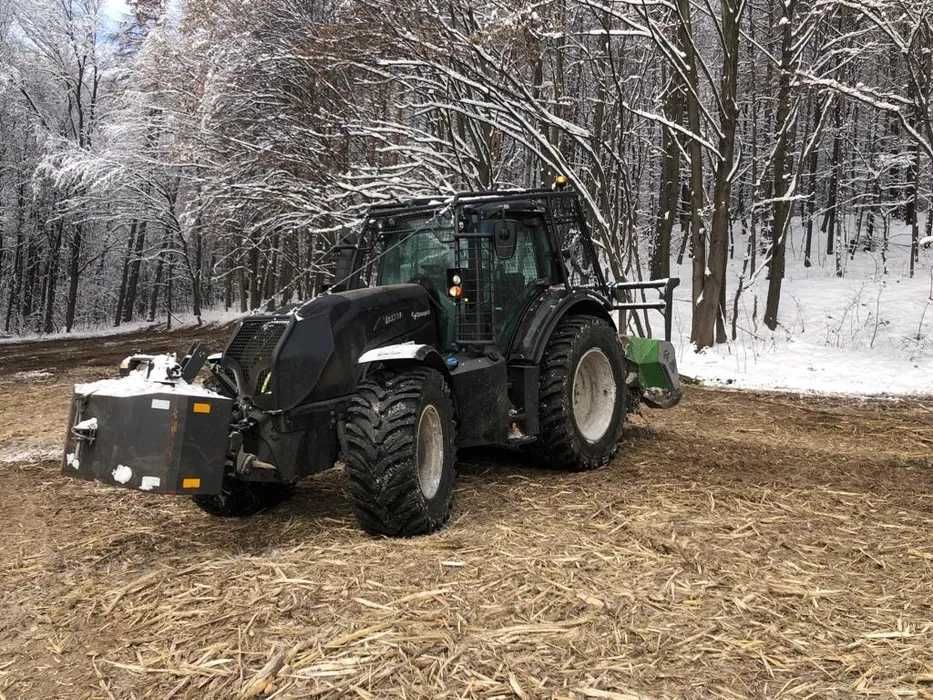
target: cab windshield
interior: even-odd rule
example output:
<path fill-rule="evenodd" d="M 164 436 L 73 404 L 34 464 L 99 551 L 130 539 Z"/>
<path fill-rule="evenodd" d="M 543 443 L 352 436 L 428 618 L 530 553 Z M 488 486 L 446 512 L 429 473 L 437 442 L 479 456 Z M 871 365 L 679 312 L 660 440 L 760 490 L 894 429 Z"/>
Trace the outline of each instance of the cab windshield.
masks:
<path fill-rule="evenodd" d="M 452 265 L 453 224 L 450 216 L 433 215 L 427 217 L 397 221 L 388 220 L 380 233 L 380 256 L 377 264 L 379 285 L 397 284 L 410 282 L 429 283 L 439 292 L 445 289 L 447 269 Z"/>
<path fill-rule="evenodd" d="M 379 256 L 376 265 L 378 285 L 409 283 L 422 284 L 437 304 L 440 315 L 439 331 L 441 335 L 441 347 L 446 347 L 454 340 L 455 326 L 455 302 L 446 294 L 448 269 L 453 266 L 453 251 L 454 233 L 452 215 L 447 213 L 429 215 L 417 218 L 385 220 L 380 232 Z"/>

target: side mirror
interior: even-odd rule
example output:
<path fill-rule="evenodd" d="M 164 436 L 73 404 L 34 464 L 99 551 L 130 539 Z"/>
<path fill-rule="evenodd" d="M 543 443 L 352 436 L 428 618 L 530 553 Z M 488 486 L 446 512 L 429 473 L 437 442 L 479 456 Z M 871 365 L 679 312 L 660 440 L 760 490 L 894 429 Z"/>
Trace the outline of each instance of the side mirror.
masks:
<path fill-rule="evenodd" d="M 517 224 L 513 221 L 495 221 L 493 229 L 494 245 L 496 256 L 501 259 L 509 259 L 514 255 L 517 243 Z"/>

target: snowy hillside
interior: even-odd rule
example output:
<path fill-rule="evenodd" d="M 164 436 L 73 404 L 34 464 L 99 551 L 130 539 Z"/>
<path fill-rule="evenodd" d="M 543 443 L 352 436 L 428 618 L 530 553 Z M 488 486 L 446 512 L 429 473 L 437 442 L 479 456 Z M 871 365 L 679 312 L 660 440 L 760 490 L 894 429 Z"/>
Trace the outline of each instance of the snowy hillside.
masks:
<path fill-rule="evenodd" d="M 697 353 L 689 343 L 691 264 L 689 258 L 674 272 L 683 280 L 676 293 L 673 339 L 682 373 L 708 384 L 757 389 L 784 389 L 797 392 L 840 393 L 863 395 L 933 395 L 933 249 L 922 249 L 914 279 L 908 276 L 910 231 L 901 224 L 893 227 L 885 275 L 881 251 L 857 250 L 853 260 L 845 255 L 845 276 L 836 278 L 833 258 L 815 255 L 812 268 L 803 267 L 802 235 L 796 218 L 788 247 L 788 268 L 783 287 L 779 330 L 772 332 L 761 322 L 768 282 L 763 272 L 740 296 L 736 341 Z M 736 257 L 729 263 L 728 303 L 731 310 L 744 253 L 741 239 L 736 240 Z"/>

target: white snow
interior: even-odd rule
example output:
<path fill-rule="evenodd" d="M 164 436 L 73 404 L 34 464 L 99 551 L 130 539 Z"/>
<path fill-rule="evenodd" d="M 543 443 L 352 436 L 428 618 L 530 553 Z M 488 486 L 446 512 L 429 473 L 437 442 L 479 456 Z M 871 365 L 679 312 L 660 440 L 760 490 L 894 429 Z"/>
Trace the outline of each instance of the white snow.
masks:
<path fill-rule="evenodd" d="M 140 321 L 124 323 L 119 326 L 103 325 L 77 328 L 70 333 L 60 331 L 49 334 L 27 334 L 4 337 L 0 337 L 0 345 L 30 342 L 38 342 L 54 340 L 73 339 L 104 338 L 148 330 L 155 332 L 164 331 L 165 323 L 161 320 L 156 322 Z M 237 310 L 212 309 L 204 312 L 201 317 L 202 325 L 209 326 L 231 323 L 243 317 L 243 313 Z M 192 316 L 186 316 L 178 323 L 173 325 L 173 329 L 193 327 L 197 325 L 197 319 Z"/>
<path fill-rule="evenodd" d="M 167 393 L 189 396 L 218 398 L 221 396 L 207 389 L 201 385 L 188 383 L 181 379 L 170 380 L 167 375 L 168 369 L 177 362 L 174 354 L 154 356 L 154 365 L 150 372 L 147 365 L 143 365 L 125 377 L 100 380 L 92 383 L 74 385 L 74 393 L 81 395 L 93 395 L 113 397 L 125 397 Z"/>
<path fill-rule="evenodd" d="M 679 270 L 682 285 L 675 290 L 673 341 L 681 373 L 707 384 L 749 389 L 871 396 L 933 395 L 933 251 L 921 248 L 914 278 L 908 276 L 910 229 L 901 223 L 893 224 L 885 274 L 880 249 L 868 253 L 859 248 L 853 260 L 844 252 L 845 276 L 836 278 L 833 258 L 820 253 L 826 239 L 814 229 L 812 268 L 803 267 L 802 236 L 799 219 L 795 219 L 788 243 L 787 262 L 777 331 L 771 332 L 763 323 L 768 282 L 765 271 L 741 294 L 736 340 L 697 353 L 690 342 L 691 267 L 687 257 Z M 730 261 L 727 282 L 727 303 L 730 313 L 744 254 L 744 237 L 736 235 L 735 259 Z M 659 321 L 652 321 L 655 336 L 661 331 Z"/>
<path fill-rule="evenodd" d="M 88 419 L 81 421 L 73 426 L 73 429 L 78 430 L 98 430 L 98 421 L 96 417 L 93 417 Z"/>
<path fill-rule="evenodd" d="M 17 380 L 25 380 L 29 381 L 49 379 L 54 376 L 52 372 L 44 369 L 38 369 L 36 370 L 21 371 L 13 374 L 13 377 Z"/>
<path fill-rule="evenodd" d="M 112 476 L 115 481 L 122 484 L 129 482 L 133 475 L 132 469 L 130 467 L 120 464 L 112 472 Z"/>
<path fill-rule="evenodd" d="M 33 463 L 61 460 L 61 447 L 56 444 L 47 443 L 43 441 L 30 444 L 13 444 L 0 447 L 0 465 L 19 463 Z"/>
<path fill-rule="evenodd" d="M 72 467 L 76 470 L 80 468 L 80 462 L 75 453 L 70 451 L 66 456 L 66 464 Z"/>

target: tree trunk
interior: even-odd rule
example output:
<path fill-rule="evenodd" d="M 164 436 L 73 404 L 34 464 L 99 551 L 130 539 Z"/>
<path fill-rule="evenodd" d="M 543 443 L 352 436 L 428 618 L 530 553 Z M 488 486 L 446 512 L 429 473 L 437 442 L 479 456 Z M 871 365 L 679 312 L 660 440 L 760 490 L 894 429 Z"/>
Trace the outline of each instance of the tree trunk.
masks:
<path fill-rule="evenodd" d="M 45 296 L 45 308 L 43 328 L 45 333 L 52 333 L 54 329 L 54 310 L 56 299 L 57 284 L 59 260 L 59 256 L 64 229 L 64 222 L 60 219 L 54 224 L 49 247 L 50 265 L 47 277 L 47 286 Z"/>
<path fill-rule="evenodd" d="M 130 267 L 125 300 L 123 320 L 127 322 L 132 321 L 136 305 L 137 295 L 145 245 L 147 221 L 134 222 L 136 230 L 133 258 L 130 262 Z"/>
<path fill-rule="evenodd" d="M 814 144 L 809 156 L 808 169 L 807 211 L 804 258 L 804 267 L 812 267 L 812 238 L 816 208 L 816 202 L 819 160 L 819 140 Z M 818 95 L 814 100 L 811 91 L 811 98 L 813 102 L 812 121 L 812 129 L 817 129 L 822 117 L 820 101 Z"/>
<path fill-rule="evenodd" d="M 789 228 L 791 209 L 790 198 L 792 185 L 787 179 L 787 167 L 794 138 L 794 123 L 796 116 L 796 106 L 791 104 L 791 78 L 794 73 L 792 41 L 792 22 L 796 0 L 786 0 L 782 17 L 782 48 L 776 120 L 778 131 L 773 160 L 772 178 L 773 186 L 773 222 L 771 252 L 769 267 L 769 283 L 764 322 L 772 331 L 777 328 L 780 296 L 785 267 L 786 238 Z"/>
<path fill-rule="evenodd" d="M 150 302 L 148 308 L 148 322 L 154 322 L 157 316 L 158 304 L 160 292 L 163 282 L 166 259 L 171 242 L 171 229 L 167 224 L 164 227 L 162 243 L 156 264 L 156 270 L 151 288 Z"/>
<path fill-rule="evenodd" d="M 225 311 L 229 311 L 232 308 L 234 300 L 233 289 L 233 272 L 230 266 L 235 259 L 230 245 L 226 242 L 223 247 L 226 251 L 224 256 L 225 264 L 225 271 L 223 275 L 224 287 L 224 303 Z"/>
<path fill-rule="evenodd" d="M 174 277 L 173 266 L 173 261 L 170 255 L 170 257 L 167 265 L 167 277 L 166 300 L 166 327 L 169 331 L 172 327 L 173 303 L 173 281 Z"/>
<path fill-rule="evenodd" d="M 695 139 L 690 139 L 689 144 L 690 168 L 690 223 L 689 238 L 692 249 L 692 278 L 693 286 L 692 296 L 693 316 L 691 338 L 696 342 L 697 332 L 697 311 L 703 292 L 703 279 L 706 267 L 706 234 L 703 224 L 703 178 L 702 145 Z M 693 40 L 690 0 L 678 0 L 678 9 L 681 20 L 680 30 L 681 46 L 685 46 L 686 80 L 687 119 L 690 132 L 698 135 L 701 129 L 700 118 L 700 108 L 698 103 L 699 85 L 697 74 L 697 62 Z"/>
<path fill-rule="evenodd" d="M 670 277 L 670 254 L 671 238 L 680 196 L 680 145 L 674 130 L 662 127 L 662 152 L 661 179 L 659 189 L 655 244 L 653 248 L 650 266 L 651 277 L 656 279 Z M 664 115 L 671 123 L 680 125 L 683 114 L 683 95 L 679 80 L 675 71 L 669 83 L 665 97 Z"/>
<path fill-rule="evenodd" d="M 194 268 L 191 276 L 192 290 L 192 310 L 193 314 L 197 320 L 197 324 L 201 326 L 201 316 L 202 296 L 201 284 L 203 261 L 203 243 L 200 224 L 200 217 L 198 217 L 193 234 L 195 247 L 194 264 Z"/>
<path fill-rule="evenodd" d="M 699 280 L 700 291 L 694 290 L 695 299 L 691 339 L 698 348 L 711 347 L 714 343 L 717 326 L 724 307 L 724 286 L 727 263 L 732 176 L 738 113 L 736 102 L 739 33 L 738 3 L 734 0 L 721 0 L 721 23 L 723 46 L 723 59 L 720 83 L 720 97 L 722 105 L 720 119 L 721 138 L 718 143 L 720 156 L 716 166 L 714 188 L 714 206 L 709 239 L 709 249 L 705 264 L 694 255 L 694 284 Z"/>
<path fill-rule="evenodd" d="M 841 152 L 842 100 L 836 100 L 834 105 L 833 120 L 834 130 L 828 208 L 824 220 L 823 226 L 827 240 L 826 255 L 834 255 L 834 247 L 837 230 L 839 191 L 839 176 L 841 165 Z"/>
<path fill-rule="evenodd" d="M 80 269 L 80 258 L 83 240 L 83 223 L 75 223 L 70 247 L 69 268 L 69 288 L 66 306 L 65 330 L 70 333 L 74 325 L 78 292 Z"/>
<path fill-rule="evenodd" d="M 920 179 L 921 163 L 920 147 L 918 143 L 914 149 L 914 157 L 911 167 L 911 173 L 912 179 L 908 210 L 910 219 L 911 229 L 911 241 L 909 271 L 910 277 L 913 277 L 915 273 L 915 265 L 919 258 L 919 201 Z"/>
<path fill-rule="evenodd" d="M 124 257 L 122 268 L 121 283 L 119 288 L 114 318 L 114 327 L 119 326 L 122 321 L 127 289 L 128 277 L 130 264 L 137 223 L 135 219 L 131 224 L 127 241 L 127 245 Z"/>
<path fill-rule="evenodd" d="M 17 226 L 16 241 L 14 251 L 13 266 L 8 299 L 7 309 L 4 327 L 5 331 L 10 332 L 14 309 L 18 311 L 20 304 L 19 302 L 23 279 L 23 238 L 22 225 Z"/>
<path fill-rule="evenodd" d="M 259 255 L 259 250 L 256 244 L 251 242 L 251 246 L 248 254 L 249 256 L 249 308 L 254 310 L 258 308 L 260 303 L 260 294 Z"/>
<path fill-rule="evenodd" d="M 25 254 L 23 262 L 23 288 L 22 303 L 20 312 L 25 326 L 33 311 L 33 304 L 35 287 L 37 279 L 37 252 L 34 237 L 30 234 L 25 242 Z"/>

